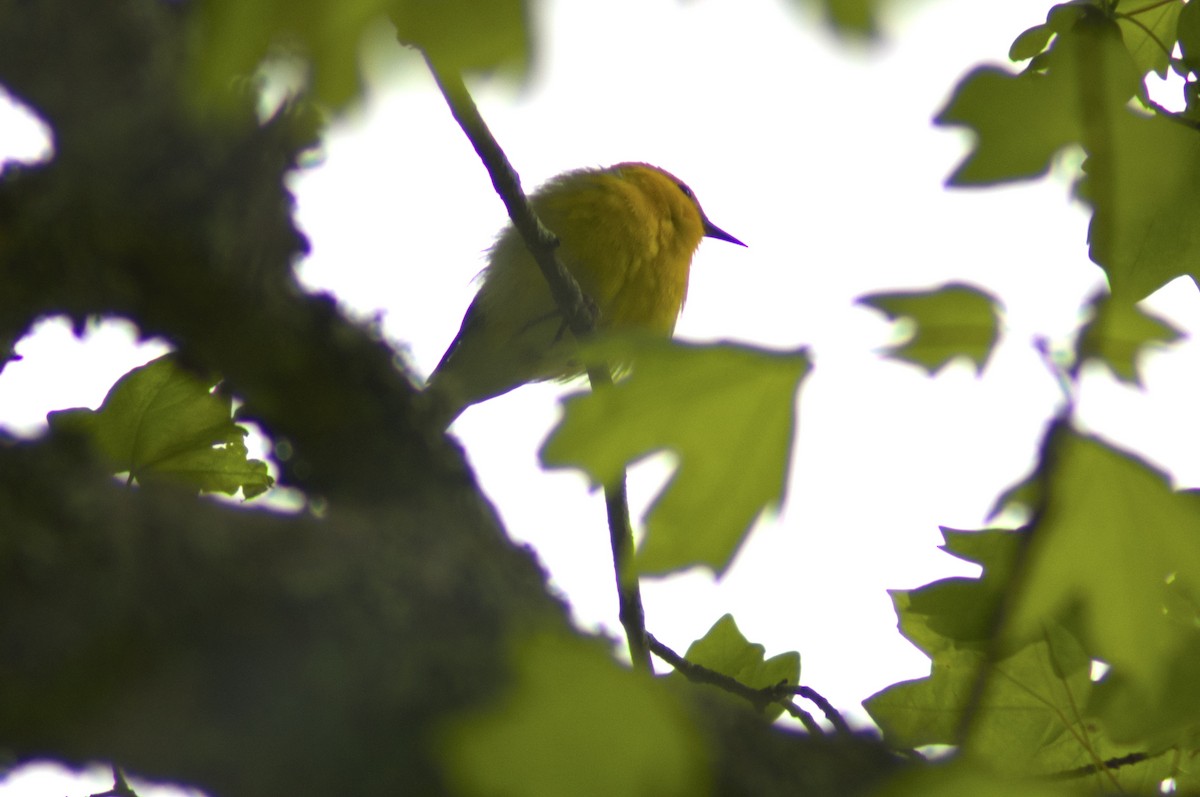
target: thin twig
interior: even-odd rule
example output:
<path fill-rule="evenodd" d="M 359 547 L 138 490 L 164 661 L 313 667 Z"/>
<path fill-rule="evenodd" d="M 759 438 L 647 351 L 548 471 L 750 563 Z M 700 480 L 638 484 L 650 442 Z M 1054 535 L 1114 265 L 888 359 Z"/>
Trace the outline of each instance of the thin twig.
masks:
<path fill-rule="evenodd" d="M 137 797 L 136 792 L 130 787 L 121 770 L 115 763 L 112 768 L 114 784 L 112 788 L 106 791 L 90 795 L 90 797 Z"/>
<path fill-rule="evenodd" d="M 788 698 L 793 694 L 799 694 L 798 687 L 785 683 L 758 689 L 750 687 L 729 676 L 687 660 L 647 632 L 646 637 L 651 651 L 690 681 L 714 686 L 748 701 L 756 710 L 761 711 L 773 703 L 777 703 L 792 716 L 800 721 L 811 734 L 824 736 L 824 731 L 811 714 L 802 709 Z"/>
<path fill-rule="evenodd" d="M 426 54 L 427 64 L 452 113 L 482 161 L 515 227 L 543 274 L 566 326 L 577 339 L 587 338 L 596 328 L 597 313 L 594 305 L 583 293 L 578 284 L 556 254 L 559 239 L 538 220 L 521 187 L 519 177 L 484 121 L 461 77 L 456 70 L 439 68 Z M 631 571 L 633 544 L 625 486 L 625 476 L 623 470 L 614 484 L 605 486 L 606 504 L 619 606 L 619 616 L 626 633 L 631 658 L 634 668 L 652 673 L 650 652 L 646 646 L 644 614 L 638 579 Z M 593 390 L 612 386 L 611 372 L 607 367 L 592 365 L 586 370 Z"/>
<path fill-rule="evenodd" d="M 1103 770 L 1108 771 L 1136 764 L 1151 759 L 1150 754 L 1143 752 L 1135 752 L 1123 756 L 1107 759 L 1099 764 L 1093 763 L 1085 765 L 1072 769 L 1053 773 L 1045 776 L 1046 779 L 1055 780 L 1063 780 L 1081 778 L 1091 775 Z"/>
<path fill-rule="evenodd" d="M 795 694 L 808 700 L 818 706 L 824 715 L 839 733 L 848 734 L 852 732 L 849 726 L 839 711 L 824 697 L 810 687 L 801 685 L 793 688 Z"/>
<path fill-rule="evenodd" d="M 616 484 L 606 486 L 605 493 L 607 514 L 619 602 L 619 617 L 626 634 L 631 659 L 635 668 L 648 672 L 653 672 L 645 627 L 644 612 L 637 573 L 632 570 L 632 558 L 634 543 L 629 516 L 624 471 Z"/>
<path fill-rule="evenodd" d="M 496 191 L 506 206 L 509 216 L 546 279 L 557 306 L 563 314 L 567 328 L 580 339 L 594 331 L 596 319 L 593 307 L 585 298 L 577 282 L 555 254 L 558 238 L 542 224 L 533 211 L 521 187 L 519 177 L 483 119 L 459 73 L 454 70 L 441 68 L 426 55 L 427 64 L 453 115 L 468 138 L 487 170 Z"/>

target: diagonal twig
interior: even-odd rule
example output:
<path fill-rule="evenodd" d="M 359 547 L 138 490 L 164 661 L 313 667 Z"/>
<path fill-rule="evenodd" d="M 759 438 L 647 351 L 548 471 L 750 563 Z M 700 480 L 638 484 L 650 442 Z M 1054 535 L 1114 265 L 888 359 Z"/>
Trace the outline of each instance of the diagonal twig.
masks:
<path fill-rule="evenodd" d="M 586 338 L 596 329 L 597 311 L 555 253 L 559 239 L 538 220 L 521 187 L 519 177 L 484 121 L 457 70 L 441 68 L 426 54 L 427 64 L 452 113 L 482 161 L 518 232 L 543 274 L 567 327 L 577 339 Z M 638 579 L 631 569 L 634 544 L 629 517 L 624 470 L 613 483 L 604 487 L 619 607 L 619 617 L 626 634 L 630 655 L 635 669 L 652 672 L 650 653 L 646 643 L 644 613 Z M 593 390 L 612 386 L 611 372 L 606 366 L 588 366 L 587 371 Z"/>
<path fill-rule="evenodd" d="M 727 675 L 689 661 L 661 642 L 651 634 L 646 633 L 649 649 L 690 681 L 714 686 L 748 701 L 755 709 L 761 711 L 771 704 L 777 703 L 790 715 L 800 721 L 808 731 L 814 735 L 824 736 L 825 732 L 812 715 L 795 704 L 790 698 L 794 695 L 803 697 L 817 704 L 839 733 L 851 733 L 850 728 L 838 711 L 823 697 L 810 687 L 793 685 L 785 682 L 763 688 L 750 687 Z"/>

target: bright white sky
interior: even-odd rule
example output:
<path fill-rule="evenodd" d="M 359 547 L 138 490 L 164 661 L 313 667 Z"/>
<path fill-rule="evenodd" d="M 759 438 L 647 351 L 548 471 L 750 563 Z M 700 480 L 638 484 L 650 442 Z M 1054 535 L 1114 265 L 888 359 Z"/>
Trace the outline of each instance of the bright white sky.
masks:
<path fill-rule="evenodd" d="M 529 188 L 565 169 L 639 159 L 663 166 L 690 183 L 713 221 L 749 244 L 748 249 L 706 240 L 694 262 L 689 300 L 676 333 L 692 340 L 728 339 L 779 348 L 812 347 L 817 367 L 800 393 L 801 419 L 790 491 L 780 516 L 760 523 L 723 582 L 697 571 L 644 586 L 649 630 L 680 651 L 729 611 L 747 636 L 773 653 L 800 650 L 803 681 L 861 722 L 860 700 L 891 683 L 928 674 L 928 661 L 896 632 L 888 590 L 975 571 L 938 551 L 940 525 L 978 529 L 996 495 L 1029 470 L 1043 425 L 1061 396 L 1031 342 L 1039 335 L 1063 344 L 1080 319 L 1078 307 L 1101 283 L 1101 272 L 1086 259 L 1086 213 L 1069 199 L 1068 172 L 1036 183 L 983 191 L 946 191 L 941 183 L 965 151 L 966 136 L 930 125 L 958 78 L 980 62 L 1004 62 L 1011 39 L 1046 16 L 1047 0 L 984 3 L 950 0 L 914 4 L 878 46 L 845 46 L 788 4 L 630 0 L 585 5 L 557 0 L 540 20 L 541 69 L 527 89 L 474 83 L 483 114 Z M 300 223 L 312 239 L 313 253 L 300 272 L 310 286 L 335 292 L 358 315 L 382 314 L 385 331 L 426 375 L 456 332 L 488 245 L 506 217 L 484 171 L 415 57 L 404 53 L 402 77 L 377 81 L 368 104 L 335 127 L 322 165 L 296 178 Z M 530 386 L 467 411 L 453 428 L 514 539 L 533 544 L 582 624 L 619 634 L 602 500 L 576 474 L 540 471 L 535 453 L 555 418 L 560 385 Z M 885 321 L 853 300 L 870 291 L 929 288 L 949 280 L 969 281 L 996 293 L 1008 308 L 1003 340 L 981 380 L 968 365 L 953 366 L 934 379 L 876 353 L 892 337 Z M 1101 370 L 1087 371 L 1079 409 L 1089 427 L 1171 469 L 1182 485 L 1200 485 L 1200 472 L 1178 440 L 1196 440 L 1197 347 L 1187 342 L 1146 361 L 1147 394 L 1118 386 Z M 0 424 L 25 434 L 36 432 L 48 409 L 98 404 L 116 377 L 160 351 L 132 349 L 127 329 L 109 325 L 76 342 L 62 326 L 49 326 L 17 348 L 25 357 L 0 376 Z M 0 795 L 87 791 L 41 766 L 0 785 Z M 1197 318 L 1196 290 L 1178 283 L 1157 295 L 1152 305 L 1177 318 Z M 635 471 L 630 486 L 636 509 L 645 506 L 667 471 L 654 465 Z M 37 150 L 9 127 L 0 150 L 30 158 Z M 103 771 L 89 785 L 108 786 Z"/>

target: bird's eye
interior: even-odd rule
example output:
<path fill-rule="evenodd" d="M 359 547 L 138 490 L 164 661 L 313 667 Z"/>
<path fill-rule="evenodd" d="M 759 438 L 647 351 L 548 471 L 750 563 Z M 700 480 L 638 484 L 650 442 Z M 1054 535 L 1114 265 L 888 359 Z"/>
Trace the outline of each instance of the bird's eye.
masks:
<path fill-rule="evenodd" d="M 684 195 L 690 199 L 695 200 L 695 196 L 691 189 L 685 184 L 680 181 L 677 185 Z"/>

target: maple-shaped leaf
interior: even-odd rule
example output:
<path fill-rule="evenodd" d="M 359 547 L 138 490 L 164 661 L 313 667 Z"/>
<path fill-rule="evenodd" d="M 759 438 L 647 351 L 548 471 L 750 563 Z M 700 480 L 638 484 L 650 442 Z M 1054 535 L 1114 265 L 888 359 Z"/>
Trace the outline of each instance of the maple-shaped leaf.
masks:
<path fill-rule="evenodd" d="M 1104 124 L 1105 118 L 1125 111 L 1125 104 L 1142 85 L 1116 23 L 1102 17 L 1096 7 L 1072 3 L 1057 18 L 1052 14 L 1047 28 L 1030 29 L 1014 43 L 1014 55 L 1029 55 L 1055 32 L 1051 48 L 1035 57 L 1028 70 L 1018 75 L 996 67 L 977 67 L 960 82 L 946 107 L 934 118 L 937 125 L 969 127 L 977 135 L 974 148 L 947 181 L 952 185 L 984 185 L 1045 175 L 1055 154 L 1070 143 L 1088 143 L 1093 129 Z M 1065 31 L 1054 30 L 1071 22 Z"/>
<path fill-rule="evenodd" d="M 687 661 L 725 675 L 752 689 L 765 689 L 785 682 L 793 686 L 799 683 L 801 661 L 799 652 L 790 651 L 765 659 L 765 649 L 762 645 L 750 642 L 742 635 L 731 614 L 726 614 L 717 621 L 703 637 L 691 643 L 684 657 Z M 773 702 L 764 710 L 769 719 L 775 719 L 782 713 L 783 707 Z M 674 673 L 672 677 L 684 677 Z"/>
<path fill-rule="evenodd" d="M 1118 758 L 1130 750 L 1111 738 L 1087 710 L 1095 686 L 1091 678 L 1091 656 L 1068 628 L 1046 615 L 1036 637 L 1006 647 L 994 645 L 1006 595 L 1013 586 L 1020 590 L 1021 580 L 1012 581 L 1025 532 L 994 530 L 971 532 L 945 530 L 948 552 L 984 567 L 980 578 L 946 578 L 915 590 L 892 592 L 902 633 L 931 657 L 931 676 L 893 685 L 863 702 L 889 743 L 901 748 L 935 744 L 961 745 L 966 758 L 1001 776 L 1059 775 L 1105 760 Z M 1163 754 L 1120 769 L 1112 782 L 1126 786 L 1155 783 L 1170 775 L 1172 758 Z"/>
<path fill-rule="evenodd" d="M 952 283 L 930 291 L 879 293 L 859 297 L 858 302 L 883 312 L 889 320 L 908 319 L 914 324 L 912 334 L 904 341 L 889 347 L 888 353 L 892 358 L 918 365 L 932 375 L 956 357 L 968 357 L 975 365 L 978 374 L 983 372 L 999 334 L 1000 303 L 989 293 L 964 284 Z"/>
<path fill-rule="evenodd" d="M 672 691 L 648 676 L 619 667 L 604 646 L 562 633 L 545 633 L 518 641 L 514 651 L 512 687 L 495 703 L 454 721 L 441 741 L 446 773 L 456 784 L 455 794 L 602 797 L 617 795 L 692 795 L 705 793 L 707 750 L 691 719 Z"/>
<path fill-rule="evenodd" d="M 677 460 L 675 473 L 646 514 L 644 539 L 635 561 L 640 572 L 658 574 L 702 564 L 722 573 L 758 515 L 783 501 L 795 425 L 795 401 L 799 384 L 811 367 L 805 352 L 780 353 L 729 344 L 699 346 L 646 337 L 611 337 L 589 346 L 583 356 L 599 361 L 632 364 L 632 372 L 611 387 L 569 397 L 564 402 L 564 418 L 542 447 L 541 458 L 546 467 L 579 467 L 597 486 L 615 483 L 626 466 L 660 450 L 673 453 Z"/>
<path fill-rule="evenodd" d="M 1058 627 L 1041 640 L 1027 645 L 985 669 L 988 654 L 985 650 L 950 648 L 933 656 L 931 676 L 891 686 L 863 702 L 890 744 L 908 748 L 933 744 L 957 744 L 964 741 L 960 736 L 966 730 L 965 749 L 973 760 L 984 762 L 995 771 L 1011 774 L 1052 774 L 1090 763 L 1088 747 L 1075 736 L 1084 729 L 1088 720 L 1080 713 L 1091 688 L 1089 660 L 1075 639 Z M 980 676 L 988 678 L 978 704 L 972 704 Z M 974 711 L 968 726 L 963 712 Z"/>
<path fill-rule="evenodd" d="M 1090 304 L 1092 316 L 1079 333 L 1077 345 L 1079 362 L 1094 359 L 1104 363 L 1119 380 L 1141 386 L 1138 366 L 1138 359 L 1143 350 L 1153 345 L 1165 345 L 1178 340 L 1183 334 L 1171 324 L 1141 309 L 1137 304 L 1102 293 L 1094 298 Z"/>
<path fill-rule="evenodd" d="M 1200 630 L 1194 623 L 1179 623 L 1165 610 L 1173 594 L 1194 602 L 1200 599 L 1200 494 L 1174 491 L 1165 475 L 1139 459 L 1091 437 L 1082 436 L 1061 424 L 1054 424 L 1047 438 L 1037 478 L 1041 504 L 1022 576 L 1022 586 L 1009 611 L 1007 629 L 1013 639 L 1037 638 L 1046 618 L 1074 613 L 1090 653 L 1156 701 L 1175 667 L 1184 665 L 1200 680 L 1200 662 L 1181 658 L 1192 649 Z"/>
<path fill-rule="evenodd" d="M 164 480 L 189 485 L 201 491 L 235 494 L 240 488 L 247 499 L 263 493 L 273 482 L 263 461 L 248 459 L 243 439 L 247 432 L 231 420 L 232 398 L 211 391 L 218 379 L 201 379 L 179 366 L 171 353 L 128 372 L 114 384 L 98 410 L 80 408 L 51 412 L 47 418 L 53 431 L 83 434 L 111 464 L 113 474 L 127 472 L 131 481 L 142 483 Z"/>

